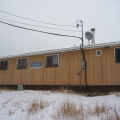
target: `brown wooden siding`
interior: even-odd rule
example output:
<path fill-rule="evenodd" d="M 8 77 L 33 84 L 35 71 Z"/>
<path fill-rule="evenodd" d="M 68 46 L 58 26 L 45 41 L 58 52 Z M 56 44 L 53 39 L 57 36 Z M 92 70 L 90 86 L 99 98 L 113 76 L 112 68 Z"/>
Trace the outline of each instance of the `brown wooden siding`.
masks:
<path fill-rule="evenodd" d="M 57 67 L 46 68 L 45 65 L 45 57 L 49 54 L 43 55 L 37 55 L 26 57 L 28 60 L 27 69 L 17 69 L 17 62 L 18 58 L 14 58 L 8 59 L 8 70 L 0 70 L 0 84 L 3 85 L 16 85 L 20 84 L 27 85 L 85 85 L 85 69 L 80 69 L 80 64 L 82 60 L 82 55 L 80 50 L 76 50 L 78 51 L 74 51 L 55 53 L 60 55 L 59 56 L 59 66 Z M 85 50 L 85 56 L 87 68 L 87 81 L 88 85 L 120 85 L 120 63 L 115 63 L 114 50 L 115 47 L 111 47 L 106 49 L 102 48 L 92 49 Z M 30 66 L 31 62 L 37 62 L 39 61 L 43 62 L 42 63 L 42 67 L 41 68 L 31 69 Z M 100 50 L 102 51 L 102 55 L 100 56 L 96 56 L 96 50 Z M 78 74 L 78 70 L 81 70 L 81 74 Z"/>

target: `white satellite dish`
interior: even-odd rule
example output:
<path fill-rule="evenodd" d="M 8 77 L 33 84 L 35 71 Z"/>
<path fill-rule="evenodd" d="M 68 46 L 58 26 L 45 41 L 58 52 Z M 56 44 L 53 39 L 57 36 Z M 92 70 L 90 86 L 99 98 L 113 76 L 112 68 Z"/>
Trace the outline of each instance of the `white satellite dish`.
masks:
<path fill-rule="evenodd" d="M 86 39 L 91 40 L 93 38 L 93 34 L 91 32 L 87 31 L 85 34 Z"/>

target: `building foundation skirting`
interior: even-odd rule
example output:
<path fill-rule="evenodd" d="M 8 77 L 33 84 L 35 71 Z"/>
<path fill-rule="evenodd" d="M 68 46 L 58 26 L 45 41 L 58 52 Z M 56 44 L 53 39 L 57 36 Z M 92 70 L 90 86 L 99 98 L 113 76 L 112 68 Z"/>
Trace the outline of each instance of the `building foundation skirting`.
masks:
<path fill-rule="evenodd" d="M 72 90 L 76 92 L 84 92 L 85 88 L 85 86 L 75 85 L 0 85 L 0 89 L 3 90 L 19 90 L 17 91 L 26 90 L 49 90 L 53 91 L 62 89 L 66 90 L 70 91 L 68 90 Z M 93 86 L 88 85 L 88 87 L 87 92 L 94 93 L 103 93 L 116 92 L 120 92 L 120 85 L 91 85 Z"/>

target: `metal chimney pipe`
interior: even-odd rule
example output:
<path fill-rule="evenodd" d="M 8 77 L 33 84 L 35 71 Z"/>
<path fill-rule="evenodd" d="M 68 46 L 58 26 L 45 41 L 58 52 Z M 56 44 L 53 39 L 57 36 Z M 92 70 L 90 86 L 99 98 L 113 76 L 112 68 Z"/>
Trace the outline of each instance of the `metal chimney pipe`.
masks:
<path fill-rule="evenodd" d="M 95 28 L 92 28 L 91 30 L 93 37 L 91 43 L 94 44 L 95 44 Z"/>

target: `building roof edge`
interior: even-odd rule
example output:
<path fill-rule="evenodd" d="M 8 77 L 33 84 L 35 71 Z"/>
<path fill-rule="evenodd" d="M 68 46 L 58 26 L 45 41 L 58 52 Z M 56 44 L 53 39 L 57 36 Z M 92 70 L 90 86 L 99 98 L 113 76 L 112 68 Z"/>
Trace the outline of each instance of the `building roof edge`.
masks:
<path fill-rule="evenodd" d="M 4 56 L 0 57 L 0 59 L 6 59 L 20 57 L 30 56 L 37 55 L 46 54 L 57 53 L 62 52 L 73 51 L 80 50 L 80 46 L 78 46 L 76 47 L 64 48 L 60 49 L 56 49 L 43 51 L 33 52 L 21 54 L 13 55 Z M 101 48 L 115 46 L 119 46 L 120 45 L 120 41 L 116 42 L 104 43 L 100 44 L 88 45 L 84 46 L 84 49 L 92 49 Z"/>

